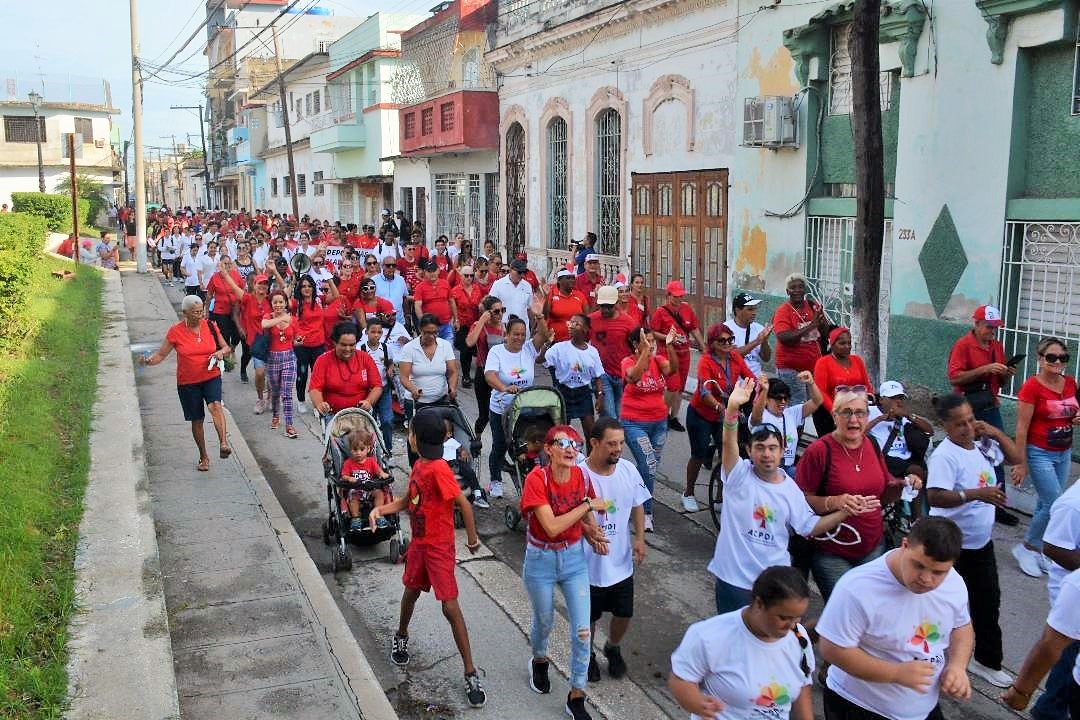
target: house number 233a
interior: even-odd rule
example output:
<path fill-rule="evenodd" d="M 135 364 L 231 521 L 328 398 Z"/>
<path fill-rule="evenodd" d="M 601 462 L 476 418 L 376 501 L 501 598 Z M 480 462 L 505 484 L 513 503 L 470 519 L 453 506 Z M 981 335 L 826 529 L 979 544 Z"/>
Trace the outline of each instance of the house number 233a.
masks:
<path fill-rule="evenodd" d="M 910 228 L 900 228 L 898 231 L 898 240 L 916 241 L 916 235 L 914 229 Z"/>

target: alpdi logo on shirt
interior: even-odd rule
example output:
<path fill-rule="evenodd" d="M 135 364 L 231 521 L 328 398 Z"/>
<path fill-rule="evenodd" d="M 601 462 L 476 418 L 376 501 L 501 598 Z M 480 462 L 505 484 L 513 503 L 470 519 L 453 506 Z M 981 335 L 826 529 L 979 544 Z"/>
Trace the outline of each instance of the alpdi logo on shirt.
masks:
<path fill-rule="evenodd" d="M 984 488 L 989 486 L 992 484 L 991 479 L 991 474 L 988 470 L 984 470 L 979 473 L 978 478 L 978 488 Z"/>
<path fill-rule="evenodd" d="M 759 707 L 770 708 L 783 705 L 787 705 L 791 703 L 790 693 L 786 687 L 774 681 L 767 685 L 762 687 L 759 696 L 754 700 L 754 704 Z"/>
<path fill-rule="evenodd" d="M 763 504 L 755 507 L 753 513 L 753 518 L 756 523 L 758 523 L 761 529 L 765 529 L 767 525 L 772 523 L 775 518 L 773 512 L 767 505 Z"/>
<path fill-rule="evenodd" d="M 930 643 L 934 643 L 941 639 L 941 635 L 938 629 L 938 626 L 925 620 L 915 627 L 913 638 L 909 639 L 909 644 L 922 647 L 925 653 L 930 653 Z"/>

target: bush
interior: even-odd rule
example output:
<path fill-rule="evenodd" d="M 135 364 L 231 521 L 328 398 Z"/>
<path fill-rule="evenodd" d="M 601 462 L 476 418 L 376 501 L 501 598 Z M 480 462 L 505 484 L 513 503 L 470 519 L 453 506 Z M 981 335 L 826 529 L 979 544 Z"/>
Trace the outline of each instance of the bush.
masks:
<path fill-rule="evenodd" d="M 40 259 L 47 226 L 46 219 L 23 213 L 0 214 L 0 339 L 12 332 L 17 325 L 14 321 L 24 310 L 29 282 Z"/>
<path fill-rule="evenodd" d="M 48 226 L 48 230 L 56 232 L 72 232 L 71 200 L 70 195 L 29 192 L 15 192 L 11 194 L 14 211 L 40 216 L 46 219 Z M 80 199 L 78 203 L 80 226 L 88 225 L 90 221 L 91 203 L 86 199 Z"/>

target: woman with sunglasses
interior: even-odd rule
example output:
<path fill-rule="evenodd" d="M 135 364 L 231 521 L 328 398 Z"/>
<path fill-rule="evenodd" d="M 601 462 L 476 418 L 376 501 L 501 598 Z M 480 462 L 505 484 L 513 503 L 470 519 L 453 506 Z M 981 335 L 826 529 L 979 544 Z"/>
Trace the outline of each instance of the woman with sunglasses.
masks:
<path fill-rule="evenodd" d="M 680 706 L 698 720 L 769 717 L 778 720 L 810 720 L 814 717 L 811 693 L 813 681 L 814 656 L 807 631 L 799 622 L 809 607 L 810 590 L 804 578 L 791 567 L 773 566 L 766 569 L 754 580 L 749 601 L 745 606 L 690 625 L 672 656 L 668 687 Z"/>
<path fill-rule="evenodd" d="M 362 265 L 355 252 L 349 251 L 342 258 L 338 267 L 339 273 L 336 282 L 337 289 L 345 304 L 350 308 L 359 295 L 361 283 L 365 276 L 363 272 L 358 272 L 358 269 L 362 270 Z M 377 261 L 375 269 L 377 272 Z"/>
<path fill-rule="evenodd" d="M 1016 444 L 1020 450 L 1021 459 L 1012 469 L 1012 481 L 1019 487 L 1028 475 L 1038 495 L 1035 512 L 1023 542 L 1014 546 L 1012 552 L 1023 572 L 1033 578 L 1049 571 L 1050 562 L 1042 552 L 1042 537 L 1048 523 L 1051 506 L 1067 486 L 1071 462 L 1071 452 L 1074 427 L 1080 424 L 1076 381 L 1066 372 L 1070 356 L 1064 342 L 1057 337 L 1042 339 L 1037 346 L 1038 373 L 1025 381 L 1018 394 L 1018 412 L 1016 426 Z"/>
<path fill-rule="evenodd" d="M 368 253 L 363 258 L 363 276 L 373 278 L 379 274 L 380 268 L 380 260 L 376 255 Z"/>
<path fill-rule="evenodd" d="M 684 511 L 697 513 L 700 509 L 693 494 L 702 465 L 711 459 L 721 410 L 739 378 L 755 379 L 752 372 L 736 349 L 735 335 L 725 324 L 718 323 L 708 327 L 706 352 L 700 358 L 697 371 L 697 389 L 691 399 L 686 416 L 686 426 L 690 444 L 690 455 L 687 461 L 684 492 L 681 499 Z"/>
<path fill-rule="evenodd" d="M 485 293 L 475 282 L 475 270 L 470 264 L 463 264 L 456 272 L 457 281 L 451 292 L 456 311 L 454 344 L 459 353 L 460 364 L 462 369 L 462 387 L 473 388 L 472 374 L 474 349 L 465 342 L 470 331 L 480 316 L 480 305 Z"/>
<path fill-rule="evenodd" d="M 835 430 L 822 436 L 808 447 L 796 468 L 796 480 L 814 511 L 822 515 L 842 510 L 852 516 L 835 532 L 814 542 L 808 563 L 826 603 L 837 581 L 847 570 L 879 558 L 884 552 L 884 530 L 882 507 L 897 501 L 906 485 L 918 490 L 922 488 L 922 480 L 913 474 L 903 479 L 891 476 L 875 440 L 865 435 L 869 416 L 866 387 L 838 386 L 832 401 Z"/>
<path fill-rule="evenodd" d="M 841 386 L 870 388 L 872 386 L 864 363 L 860 356 L 852 354 L 852 338 L 849 328 L 839 326 L 828 333 L 829 353 L 818 358 L 814 366 L 814 380 L 822 395 L 822 405 L 814 412 L 814 424 L 819 436 L 833 431 L 836 428 L 831 416 L 836 388 Z"/>
<path fill-rule="evenodd" d="M 481 312 L 478 318 L 472 325 L 465 338 L 465 345 L 475 349 L 476 363 L 474 374 L 474 386 L 477 403 L 478 417 L 474 426 L 474 433 L 479 436 L 483 431 L 489 421 L 491 389 L 485 378 L 485 367 L 490 349 L 503 343 L 505 338 L 505 328 L 502 321 L 505 310 L 503 303 L 498 298 L 488 295 L 480 303 Z M 463 372 L 468 372 L 469 368 L 465 367 L 463 362 Z"/>
<path fill-rule="evenodd" d="M 607 538 L 596 525 L 593 511 L 602 513 L 608 509 L 608 500 L 594 497 L 577 462 L 582 445 L 580 436 L 569 425 L 555 425 L 545 436 L 544 443 L 550 462 L 549 466 L 535 468 L 525 477 L 520 504 L 522 515 L 528 519 L 522 579 L 530 599 L 533 615 L 530 637 L 532 656 L 529 666 L 529 686 L 535 693 L 546 694 L 551 691 L 548 650 L 554 619 L 554 593 L 557 585 L 562 592 L 569 618 L 571 651 L 570 688 L 565 707 L 565 713 L 576 720 L 591 720 L 584 703 L 590 652 L 590 583 L 584 546 L 586 541 L 599 556 L 607 553 Z M 524 335 L 524 321 L 514 318 L 507 332 Z"/>
<path fill-rule="evenodd" d="M 474 263 L 475 275 L 474 281 L 486 297 L 490 293 L 490 289 L 496 278 L 490 271 L 490 264 L 488 259 L 483 256 L 479 256 Z"/>
<path fill-rule="evenodd" d="M 302 413 L 306 412 L 306 389 L 309 373 L 316 360 L 326 350 L 325 320 L 327 312 L 321 300 L 316 281 L 311 275 L 302 275 L 295 286 L 294 295 L 289 307 L 295 318 L 296 334 L 293 350 L 296 358 L 296 381 L 297 412 Z M 325 280 L 325 286 L 332 301 L 339 295 L 331 280 Z M 336 311 L 333 316 L 337 317 Z"/>
<path fill-rule="evenodd" d="M 360 328 L 366 327 L 368 321 L 377 315 L 395 314 L 395 309 L 391 302 L 377 295 L 377 284 L 374 278 L 364 278 L 359 285 L 359 294 L 351 310 L 353 317 Z"/>
<path fill-rule="evenodd" d="M 398 364 L 400 383 L 410 396 L 406 401 L 406 418 L 412 418 L 412 408 L 416 405 L 427 405 L 447 400 L 456 402 L 458 381 L 460 369 L 451 344 L 440 335 L 440 323 L 437 317 L 429 313 L 421 316 L 418 323 L 420 335 L 401 348 Z"/>
<path fill-rule="evenodd" d="M 788 541 L 792 533 L 809 537 L 832 531 L 852 513 L 842 508 L 820 516 L 811 508 L 799 487 L 781 468 L 785 441 L 780 429 L 771 424 L 758 426 L 751 431 L 748 447 L 749 460 L 740 457 L 738 425 L 742 406 L 750 401 L 755 385 L 754 379 L 741 378 L 735 381 L 729 395 L 722 399 L 710 394 L 705 399 L 713 413 L 724 416 L 721 452 L 723 490 L 720 529 L 708 570 L 716 577 L 715 598 L 718 615 L 737 609 L 751 603 L 751 589 L 760 572 L 771 566 L 789 565 Z"/>

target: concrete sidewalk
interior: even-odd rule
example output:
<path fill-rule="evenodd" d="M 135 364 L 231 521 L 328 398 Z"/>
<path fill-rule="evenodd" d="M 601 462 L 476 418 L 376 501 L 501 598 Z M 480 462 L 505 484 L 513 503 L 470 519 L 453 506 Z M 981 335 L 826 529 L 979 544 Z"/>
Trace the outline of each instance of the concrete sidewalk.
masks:
<path fill-rule="evenodd" d="M 175 361 L 171 358 L 159 366 L 136 372 L 150 500 L 156 527 L 181 716 L 186 719 L 345 718 L 396 719 L 396 715 L 299 537 L 278 503 L 231 417 L 229 439 L 235 453 L 228 460 L 217 460 L 215 431 L 207 415 L 206 434 L 212 459 L 210 473 L 196 472 L 197 452 L 176 398 Z M 131 343 L 159 343 L 177 317 L 156 274 L 139 275 L 127 267 L 123 272 L 123 294 Z"/>

